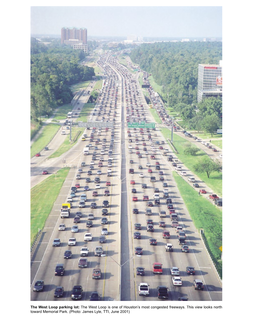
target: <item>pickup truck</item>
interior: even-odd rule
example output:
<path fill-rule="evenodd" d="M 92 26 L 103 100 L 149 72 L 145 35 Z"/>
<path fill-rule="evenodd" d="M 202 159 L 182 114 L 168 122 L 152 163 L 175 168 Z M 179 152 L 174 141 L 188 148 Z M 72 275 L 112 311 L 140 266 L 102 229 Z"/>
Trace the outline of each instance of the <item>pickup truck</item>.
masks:
<path fill-rule="evenodd" d="M 173 251 L 173 247 L 171 243 L 167 243 L 165 246 L 166 252 L 172 252 Z"/>
<path fill-rule="evenodd" d="M 218 199 L 220 198 L 215 194 L 211 194 L 210 196 L 209 194 L 209 198 L 213 200 Z"/>
<path fill-rule="evenodd" d="M 149 294 L 149 285 L 146 283 L 140 283 L 138 287 L 139 295 L 148 296 Z"/>

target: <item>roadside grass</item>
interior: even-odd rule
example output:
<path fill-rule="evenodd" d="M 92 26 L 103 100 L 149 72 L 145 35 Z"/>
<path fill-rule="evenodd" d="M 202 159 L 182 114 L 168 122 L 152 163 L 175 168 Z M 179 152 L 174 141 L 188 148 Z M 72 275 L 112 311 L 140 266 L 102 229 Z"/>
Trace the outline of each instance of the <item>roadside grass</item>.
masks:
<path fill-rule="evenodd" d="M 222 244 L 222 211 L 211 203 L 210 201 L 199 195 L 182 177 L 177 174 L 177 172 L 173 172 L 173 176 L 176 182 L 179 191 L 194 223 L 196 228 L 200 231 L 200 228 L 204 230 L 205 239 L 208 249 L 217 269 L 220 276 L 222 277 L 222 271 L 221 252 L 219 248 Z"/>
<path fill-rule="evenodd" d="M 53 205 L 68 174 L 70 168 L 61 168 L 57 173 L 50 176 L 40 183 L 31 189 L 31 233 L 30 237 L 31 241 L 31 246 L 37 234 L 39 229 L 43 229 L 46 221 L 52 209 Z"/>
<path fill-rule="evenodd" d="M 215 172 L 211 173 L 210 178 L 207 177 L 206 173 L 197 173 L 194 169 L 194 165 L 204 156 L 208 155 L 203 151 L 198 148 L 199 152 L 194 156 L 184 154 L 184 151 L 188 145 L 194 145 L 188 141 L 174 133 L 173 138 L 173 143 L 178 152 L 176 155 L 181 162 L 191 171 L 195 173 L 199 178 L 202 181 L 216 193 L 221 197 L 222 195 L 222 172 Z M 169 129 L 165 128 L 160 128 L 165 138 L 170 138 L 171 133 Z"/>
<path fill-rule="evenodd" d="M 80 127 L 76 126 L 73 125 L 71 129 L 71 140 L 73 141 L 70 141 L 69 137 L 69 133 L 66 137 L 65 140 L 61 145 L 49 158 L 53 158 L 58 157 L 69 150 L 70 149 L 76 144 L 79 138 L 83 133 L 85 129 L 84 127 Z M 76 121 L 81 121 L 86 122 L 90 111 L 94 108 L 95 104 L 93 103 L 85 103 L 83 107 L 79 116 Z"/>
<path fill-rule="evenodd" d="M 211 140 L 211 143 L 220 148 L 221 150 L 222 148 L 222 140 Z"/>
<path fill-rule="evenodd" d="M 149 110 L 157 123 L 162 124 L 162 121 L 158 115 L 158 114 L 154 108 L 149 108 Z"/>
<path fill-rule="evenodd" d="M 36 153 L 37 153 L 41 151 L 44 147 L 48 145 L 48 144 L 52 139 L 57 132 L 59 130 L 60 126 L 59 124 L 53 124 L 53 123 L 45 126 L 36 141 L 34 141 L 31 147 L 31 152 L 30 154 L 32 158 Z"/>
<path fill-rule="evenodd" d="M 102 87 L 102 79 L 101 79 L 97 81 L 94 86 L 93 91 L 98 90 L 100 90 Z"/>
<path fill-rule="evenodd" d="M 162 97 L 164 96 L 164 92 L 162 90 L 163 87 L 157 84 L 154 79 L 153 76 L 149 76 L 148 81 L 149 79 L 150 84 L 155 91 Z"/>
<path fill-rule="evenodd" d="M 206 140 L 211 140 L 216 138 L 220 139 L 222 138 L 222 134 L 213 134 L 211 137 L 211 134 L 207 133 L 200 132 L 196 132 L 193 134 L 199 138 Z"/>
<path fill-rule="evenodd" d="M 85 128 L 83 127 L 72 126 L 71 131 L 71 140 L 73 141 L 70 141 L 70 136 L 68 133 L 67 135 L 64 142 L 61 145 L 53 154 L 48 157 L 49 159 L 51 158 L 55 158 L 60 156 L 64 153 L 66 152 L 74 146 L 77 142 L 80 136 L 84 132 Z"/>
<path fill-rule="evenodd" d="M 73 108 L 71 104 L 70 103 L 68 104 L 63 105 L 57 109 L 56 114 L 55 112 L 54 120 L 62 120 L 67 118 L 67 113 L 73 110 L 71 109 Z"/>

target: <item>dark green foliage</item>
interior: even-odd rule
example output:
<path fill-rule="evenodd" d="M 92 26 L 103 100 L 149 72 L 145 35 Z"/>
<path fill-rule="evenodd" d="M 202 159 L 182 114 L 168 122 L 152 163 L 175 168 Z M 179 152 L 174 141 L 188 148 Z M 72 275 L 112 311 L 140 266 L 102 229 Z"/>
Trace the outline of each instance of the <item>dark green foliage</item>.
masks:
<path fill-rule="evenodd" d="M 73 95 L 70 89 L 70 85 L 83 81 L 90 80 L 94 74 L 94 68 L 79 65 L 79 61 L 86 57 L 84 52 L 80 50 L 74 50 L 70 47 L 64 45 L 52 44 L 48 47 L 41 45 L 32 38 L 31 45 L 31 117 L 36 120 L 43 115 L 50 115 L 55 107 L 71 102 Z"/>

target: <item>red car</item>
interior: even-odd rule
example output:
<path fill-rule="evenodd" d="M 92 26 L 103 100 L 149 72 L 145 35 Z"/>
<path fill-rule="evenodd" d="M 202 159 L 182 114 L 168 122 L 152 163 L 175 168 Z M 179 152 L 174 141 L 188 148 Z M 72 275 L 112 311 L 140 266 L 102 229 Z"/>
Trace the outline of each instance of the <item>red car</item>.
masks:
<path fill-rule="evenodd" d="M 42 175 L 44 175 L 48 174 L 48 171 L 46 170 L 45 169 L 42 173 Z"/>
<path fill-rule="evenodd" d="M 93 195 L 92 193 L 93 196 L 98 196 L 98 192 L 97 191 L 93 191 Z"/>
<path fill-rule="evenodd" d="M 148 169 L 148 173 L 152 173 L 152 169 Z"/>
<path fill-rule="evenodd" d="M 215 194 L 211 194 L 210 196 L 209 194 L 209 198 L 213 200 L 220 198 Z"/>
<path fill-rule="evenodd" d="M 135 183 L 134 179 L 133 181 L 132 179 L 130 182 L 131 185 L 134 185 Z"/>
<path fill-rule="evenodd" d="M 109 181 L 107 181 L 106 184 L 106 186 L 111 186 L 111 182 Z"/>
<path fill-rule="evenodd" d="M 143 198 L 144 201 L 148 201 L 149 199 L 150 198 L 146 195 L 144 195 Z"/>
<path fill-rule="evenodd" d="M 160 221 L 159 223 L 159 227 L 165 227 L 165 222 L 164 221 Z"/>
<path fill-rule="evenodd" d="M 132 199 L 133 201 L 137 201 L 139 199 L 137 197 L 133 197 Z"/>
<path fill-rule="evenodd" d="M 151 159 L 155 159 L 155 156 L 153 155 L 151 155 Z"/>
<path fill-rule="evenodd" d="M 39 157 L 40 157 L 40 153 L 38 153 L 34 156 Z"/>
<path fill-rule="evenodd" d="M 202 189 L 199 191 L 199 192 L 203 194 L 206 194 L 207 193 L 206 190 Z"/>
<path fill-rule="evenodd" d="M 77 188 L 80 188 L 80 184 L 75 184 L 76 189 Z"/>

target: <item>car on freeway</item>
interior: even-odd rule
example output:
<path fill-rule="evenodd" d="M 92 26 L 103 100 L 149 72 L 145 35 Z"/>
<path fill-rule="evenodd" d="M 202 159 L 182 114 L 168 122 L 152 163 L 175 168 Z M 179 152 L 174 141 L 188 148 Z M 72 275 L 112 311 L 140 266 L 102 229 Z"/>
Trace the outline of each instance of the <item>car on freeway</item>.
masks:
<path fill-rule="evenodd" d="M 73 233 L 77 233 L 79 230 L 77 225 L 73 225 L 71 228 L 71 232 Z"/>
<path fill-rule="evenodd" d="M 39 157 L 42 155 L 40 153 L 35 153 L 37 154 L 34 156 Z"/>
<path fill-rule="evenodd" d="M 197 183 L 193 183 L 193 185 L 195 188 L 199 188 L 199 184 Z"/>
<path fill-rule="evenodd" d="M 215 194 L 210 194 L 209 197 L 210 199 L 214 200 L 220 198 Z"/>
<path fill-rule="evenodd" d="M 179 268 L 177 267 L 172 267 L 170 270 L 171 275 L 174 276 L 179 276 L 180 274 Z"/>
<path fill-rule="evenodd" d="M 85 257 L 88 256 L 89 250 L 87 247 L 82 247 L 80 251 L 80 255 L 81 257 Z"/>
<path fill-rule="evenodd" d="M 135 185 L 135 181 L 133 180 L 131 180 L 130 183 L 131 185 Z"/>
<path fill-rule="evenodd" d="M 76 238 L 69 238 L 68 243 L 69 246 L 75 246 L 76 244 Z"/>
<path fill-rule="evenodd" d="M 100 235 L 102 236 L 99 236 L 99 243 L 105 243 L 106 241 L 106 237 L 104 235 Z"/>
<path fill-rule="evenodd" d="M 56 247 L 57 247 L 61 245 L 60 239 L 58 238 L 57 238 L 53 240 L 53 245 L 51 246 Z"/>
<path fill-rule="evenodd" d="M 173 276 L 172 278 L 172 282 L 174 286 L 182 286 L 182 279 L 178 276 Z"/>
<path fill-rule="evenodd" d="M 96 209 L 97 205 L 96 202 L 91 202 L 90 208 L 92 209 Z"/>
<path fill-rule="evenodd" d="M 90 297 L 90 301 L 99 301 L 100 299 L 100 297 L 97 291 L 95 291 L 91 293 Z"/>
<path fill-rule="evenodd" d="M 134 226 L 135 230 L 141 230 L 141 224 L 139 223 L 135 223 Z"/>
<path fill-rule="evenodd" d="M 63 276 L 65 272 L 64 265 L 62 264 L 57 264 L 55 268 L 55 275 L 58 276 Z"/>
<path fill-rule="evenodd" d="M 48 171 L 47 170 L 43 170 L 42 173 L 42 175 L 47 175 L 48 173 Z"/>
<path fill-rule="evenodd" d="M 147 188 L 147 184 L 143 183 L 142 186 L 143 189 L 146 189 Z"/>
<path fill-rule="evenodd" d="M 201 189 L 200 188 L 199 193 L 204 194 L 206 194 L 207 193 L 205 189 Z"/>
<path fill-rule="evenodd" d="M 106 181 L 106 186 L 111 186 L 111 182 L 110 181 Z"/>
<path fill-rule="evenodd" d="M 88 232 L 84 234 L 84 241 L 89 242 L 87 241 L 92 241 L 92 234 Z"/>
<path fill-rule="evenodd" d="M 139 232 L 134 232 L 134 239 L 141 239 L 141 233 Z"/>
<path fill-rule="evenodd" d="M 100 268 L 94 268 L 92 274 L 92 278 L 95 279 L 101 279 L 102 275 L 101 270 Z"/>
<path fill-rule="evenodd" d="M 102 208 L 102 215 L 108 215 L 108 209 L 104 208 L 103 210 Z"/>
<path fill-rule="evenodd" d="M 44 281 L 42 280 L 37 280 L 35 283 L 34 288 L 33 286 L 33 291 L 35 292 L 39 292 L 44 290 Z"/>
<path fill-rule="evenodd" d="M 74 300 L 78 300 L 82 298 L 83 289 L 81 285 L 75 285 L 72 290 L 71 294 L 71 298 Z"/>
<path fill-rule="evenodd" d="M 75 185 L 76 188 L 80 188 L 80 184 L 78 183 L 76 184 Z"/>
<path fill-rule="evenodd" d="M 168 297 L 168 288 L 165 286 L 158 286 L 157 288 L 158 294 L 158 298 L 161 299 L 168 299 L 169 295 Z"/>
<path fill-rule="evenodd" d="M 188 245 L 186 245 L 184 244 L 181 249 L 182 252 L 187 253 L 189 252 L 189 248 Z"/>
<path fill-rule="evenodd" d="M 135 247 L 135 255 L 141 256 L 143 254 L 143 250 L 142 247 Z"/>
<path fill-rule="evenodd" d="M 66 228 L 65 224 L 60 224 L 58 230 L 61 231 L 65 231 L 66 229 Z"/>
<path fill-rule="evenodd" d="M 87 220 L 86 225 L 87 228 L 89 228 L 93 226 L 93 224 L 92 220 Z"/>
<path fill-rule="evenodd" d="M 60 298 L 63 297 L 64 293 L 64 287 L 62 286 L 57 286 L 55 289 L 54 293 L 54 297 L 56 298 Z"/>
<path fill-rule="evenodd" d="M 108 229 L 105 227 L 104 226 L 101 230 L 101 235 L 108 235 Z"/>
<path fill-rule="evenodd" d="M 204 289 L 204 285 L 202 280 L 198 279 L 195 279 L 194 282 L 194 286 L 195 290 L 203 290 Z"/>
<path fill-rule="evenodd" d="M 145 268 L 141 267 L 136 267 L 136 275 L 144 276 L 145 274 Z"/>
<path fill-rule="evenodd" d="M 66 250 L 64 253 L 64 259 L 70 259 L 72 256 L 72 252 L 70 250 Z"/>
<path fill-rule="evenodd" d="M 153 232 L 154 231 L 154 227 L 153 224 L 147 224 L 147 232 Z"/>
<path fill-rule="evenodd" d="M 139 212 L 140 211 L 136 208 L 133 208 L 133 214 L 138 214 Z"/>
<path fill-rule="evenodd" d="M 75 223 L 73 224 L 80 223 L 80 216 L 76 215 L 74 218 L 73 222 Z"/>
<path fill-rule="evenodd" d="M 150 238 L 149 241 L 150 245 L 157 245 L 157 240 L 154 238 Z"/>
<path fill-rule="evenodd" d="M 108 219 L 106 217 L 102 217 L 101 220 L 101 225 L 109 224 L 108 223 Z"/>
<path fill-rule="evenodd" d="M 84 268 L 88 267 L 88 262 L 87 258 L 79 258 L 78 265 L 79 268 Z"/>
<path fill-rule="evenodd" d="M 194 267 L 191 266 L 187 266 L 186 269 L 187 274 L 190 275 L 195 275 L 195 271 Z"/>

